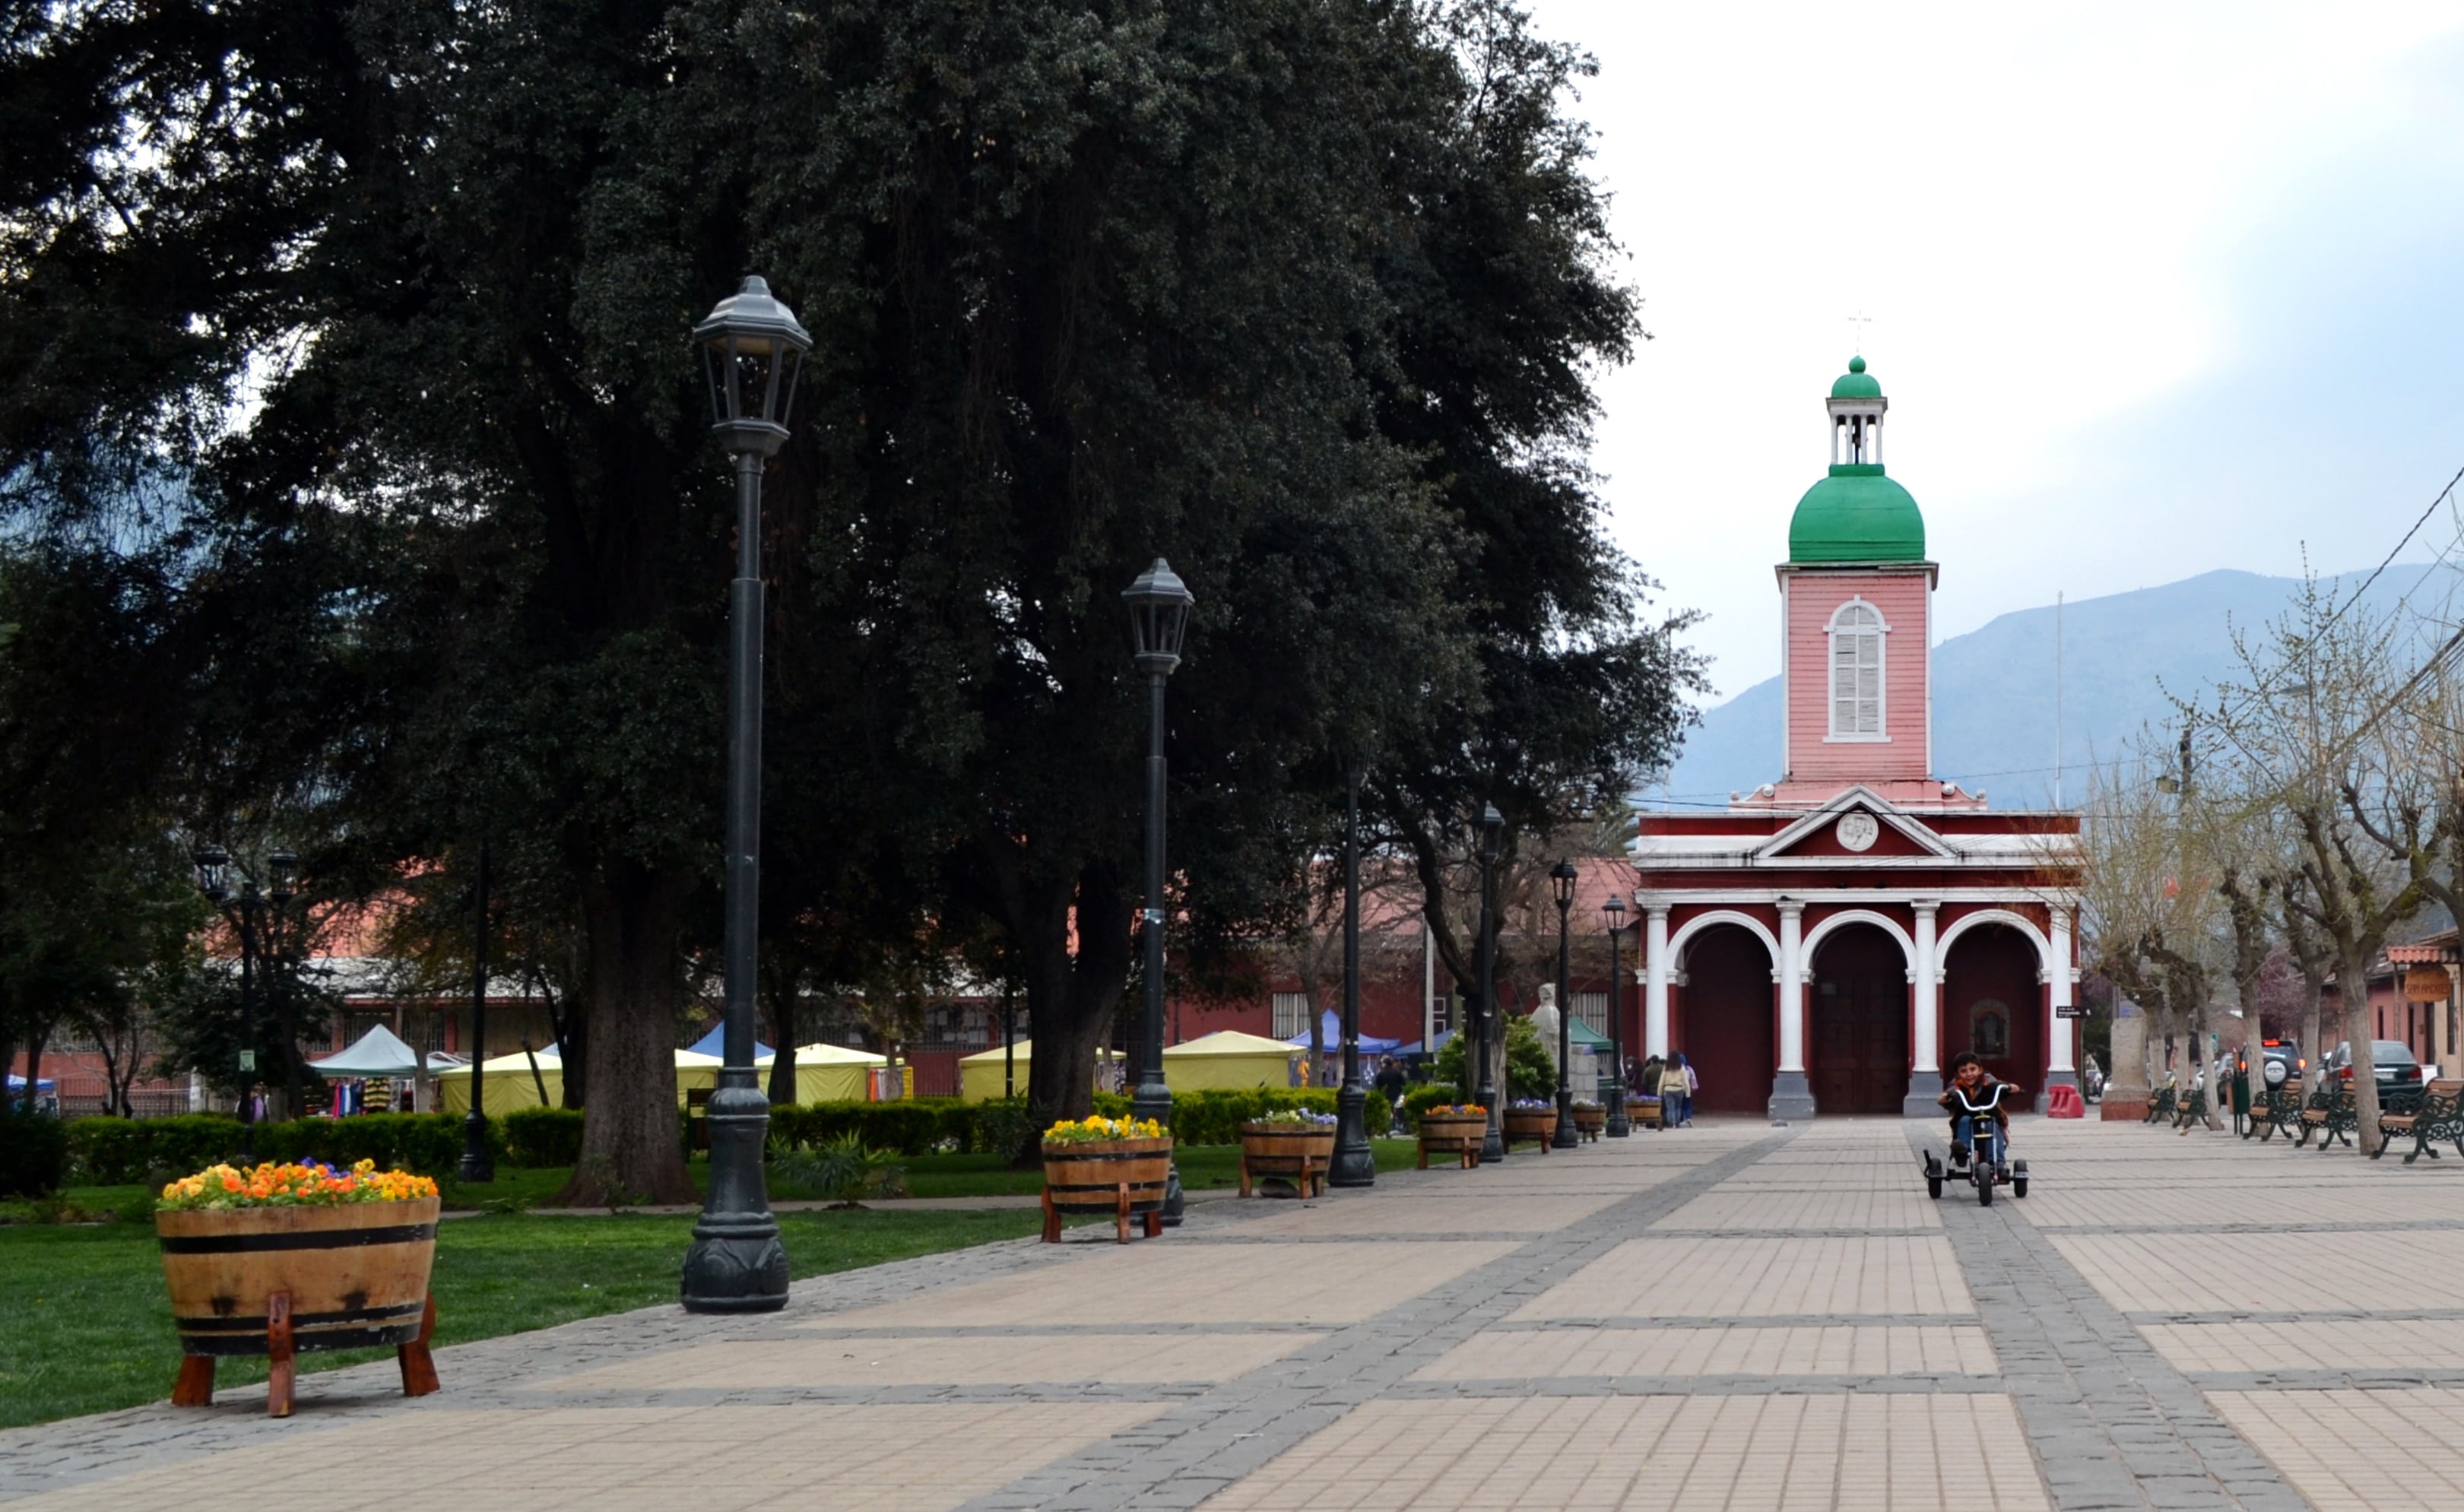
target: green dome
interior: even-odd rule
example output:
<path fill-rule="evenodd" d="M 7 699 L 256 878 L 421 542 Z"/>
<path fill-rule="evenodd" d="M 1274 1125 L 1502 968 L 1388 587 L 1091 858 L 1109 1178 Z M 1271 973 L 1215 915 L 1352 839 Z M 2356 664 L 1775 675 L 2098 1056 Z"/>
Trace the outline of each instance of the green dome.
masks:
<path fill-rule="evenodd" d="M 1878 381 L 1865 372 L 1866 364 L 1860 355 L 1851 359 L 1848 372 L 1836 381 L 1831 391 L 1832 398 L 1881 398 L 1881 391 Z"/>
<path fill-rule="evenodd" d="M 1880 464 L 1836 465 L 1800 498 L 1790 530 L 1791 563 L 1923 561 L 1925 556 L 1925 527 L 1919 508 L 1906 489 L 1885 475 Z"/>

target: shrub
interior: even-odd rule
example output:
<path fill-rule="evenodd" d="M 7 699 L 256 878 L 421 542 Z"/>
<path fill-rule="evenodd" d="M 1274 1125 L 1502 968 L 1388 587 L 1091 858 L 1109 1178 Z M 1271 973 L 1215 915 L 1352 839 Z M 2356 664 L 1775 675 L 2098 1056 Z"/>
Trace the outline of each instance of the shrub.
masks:
<path fill-rule="evenodd" d="M 1506 1036 L 1506 1086 L 1502 1093 L 1508 1098 L 1551 1098 L 1556 1085 L 1556 1071 L 1536 1029 L 1527 1016 L 1507 1014 L 1501 1015 Z M 1469 1036 L 1458 1033 L 1439 1052 L 1434 1063 L 1432 1082 L 1448 1085 L 1465 1101 L 1476 1101 L 1475 1079 L 1466 1079 L 1463 1071 Z"/>
<path fill-rule="evenodd" d="M 256 1126 L 253 1143 L 259 1161 L 292 1162 L 312 1159 L 345 1167 L 366 1158 L 385 1170 L 400 1169 L 430 1176 L 450 1175 L 458 1166 L 464 1144 L 463 1117 L 451 1114 L 372 1114 L 341 1119 L 312 1118 Z M 79 1176 L 95 1184 L 154 1183 L 190 1174 L 219 1163 L 237 1163 L 244 1133 L 239 1120 L 222 1114 L 191 1114 L 155 1120 L 80 1119 L 67 1126 L 68 1148 Z M 501 1157 L 502 1129 L 490 1126 L 490 1149 Z"/>
<path fill-rule="evenodd" d="M 525 1168 L 556 1168 L 576 1166 L 581 1158 L 583 1119 L 583 1110 L 560 1107 L 533 1107 L 513 1110 L 499 1121 L 509 1164 Z"/>
<path fill-rule="evenodd" d="M 1419 1117 L 1430 1107 L 1452 1104 L 1456 1099 L 1457 1089 L 1452 1082 L 1441 1084 L 1431 1084 L 1411 1087 L 1404 1093 L 1403 1104 L 1407 1122 L 1416 1126 Z"/>
<path fill-rule="evenodd" d="M 869 1148 L 913 1156 L 935 1153 L 946 1143 L 958 1150 L 981 1149 L 978 1106 L 945 1098 L 876 1102 L 847 1100 L 796 1105 L 772 1108 L 770 1129 L 773 1142 L 788 1150 L 811 1150 L 851 1132 Z"/>
<path fill-rule="evenodd" d="M 65 1182 L 69 1161 L 68 1130 L 59 1118 L 46 1113 L 10 1110 L 0 1112 L 0 1197 L 45 1197 L 56 1193 Z"/>
<path fill-rule="evenodd" d="M 78 1119 L 68 1126 L 71 1153 L 77 1169 L 85 1181 L 99 1185 L 153 1182 L 189 1173 L 237 1158 L 242 1140 L 242 1127 L 238 1119 L 225 1114 L 201 1113 L 141 1121 L 106 1117 Z"/>
<path fill-rule="evenodd" d="M 896 1196 L 905 1193 L 904 1168 L 889 1153 L 868 1147 L 855 1133 L 847 1132 L 806 1150 L 775 1146 L 771 1156 L 781 1184 L 815 1193 L 841 1206 L 857 1206 L 867 1196 Z"/>

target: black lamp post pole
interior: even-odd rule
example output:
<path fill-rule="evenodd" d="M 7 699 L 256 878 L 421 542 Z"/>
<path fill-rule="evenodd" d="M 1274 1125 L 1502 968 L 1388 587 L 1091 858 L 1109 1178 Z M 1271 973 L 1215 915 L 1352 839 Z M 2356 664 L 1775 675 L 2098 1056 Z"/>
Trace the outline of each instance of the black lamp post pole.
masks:
<path fill-rule="evenodd" d="M 1551 1140 L 1551 1149 L 1576 1149 L 1580 1139 L 1573 1121 L 1570 1065 L 1572 1007 L 1570 993 L 1570 912 L 1577 875 L 1570 861 L 1561 861 L 1551 875 L 1556 885 L 1555 899 L 1560 916 L 1560 947 L 1557 965 L 1556 993 L 1558 1007 L 1557 1085 L 1556 1096 L 1557 1117 Z"/>
<path fill-rule="evenodd" d="M 1604 1133 L 1611 1138 L 1630 1138 L 1631 1127 L 1626 1108 L 1623 1077 L 1625 1066 L 1622 1039 L 1621 976 L 1618 951 L 1625 905 L 1614 893 L 1604 906 L 1609 921 L 1608 931 L 1611 953 L 1609 1005 L 1612 1032 L 1613 1068 Z"/>
<path fill-rule="evenodd" d="M 1133 1117 L 1166 1123 L 1173 1107 L 1162 1061 L 1164 1024 L 1166 806 L 1167 767 L 1165 750 L 1166 683 L 1177 667 L 1194 597 L 1160 556 L 1122 595 L 1131 609 L 1134 667 L 1149 678 L 1150 748 L 1147 759 L 1146 904 L 1143 919 L 1143 1020 L 1140 1067 L 1132 1104 Z M 1182 1219 L 1184 1200 L 1176 1160 L 1169 1168 L 1160 1217 L 1165 1226 L 1177 1226 Z"/>
<path fill-rule="evenodd" d="M 489 917 L 490 859 L 488 844 L 484 838 L 479 846 L 474 888 L 473 937 L 474 959 L 472 1018 L 470 1107 L 464 1122 L 465 1145 L 459 1167 L 460 1179 L 466 1182 L 493 1183 L 493 1158 L 487 1147 L 487 1122 L 484 1112 L 484 1076 Z"/>
<path fill-rule="evenodd" d="M 1364 1187 L 1375 1185 L 1375 1158 L 1365 1128 L 1366 1091 L 1361 1082 L 1359 1061 L 1360 911 L 1358 800 L 1361 776 L 1356 768 L 1351 775 L 1348 790 L 1345 856 L 1344 975 L 1342 1034 L 1342 1080 L 1337 1101 L 1337 1125 L 1329 1180 L 1334 1186 Z"/>
<path fill-rule="evenodd" d="M 783 444 L 798 363 L 811 340 L 759 277 L 749 277 L 693 333 L 709 357 L 715 427 L 737 462 L 737 572 L 731 586 L 727 811 L 723 960 L 723 1063 L 707 1111 L 712 1171 L 704 1207 L 683 1267 L 680 1301 L 688 1311 L 714 1313 L 766 1311 L 784 1307 L 789 1277 L 788 1260 L 767 1203 L 763 1166 L 769 1106 L 752 1065 L 757 969 L 764 590 L 760 576 L 760 493 L 764 461 Z"/>
<path fill-rule="evenodd" d="M 241 1075 L 241 1156 L 250 1163 L 255 1159 L 254 1132 L 255 1085 L 258 1069 L 255 1063 L 257 989 L 254 967 L 258 947 L 259 895 L 254 882 L 243 884 L 232 917 L 240 939 L 242 975 L 242 1036 L 239 1055 Z"/>
<path fill-rule="evenodd" d="M 1492 1048 L 1497 1042 L 1498 1026 L 1495 1012 L 1495 945 L 1496 920 L 1494 875 L 1503 819 L 1492 803 L 1485 807 L 1481 827 L 1480 859 L 1481 906 L 1479 953 L 1479 1033 L 1471 1048 L 1479 1055 L 1479 1064 L 1469 1079 L 1476 1080 L 1476 1101 L 1487 1111 L 1481 1161 L 1503 1161 L 1507 1151 L 1502 1137 L 1502 1108 L 1499 1103 Z"/>

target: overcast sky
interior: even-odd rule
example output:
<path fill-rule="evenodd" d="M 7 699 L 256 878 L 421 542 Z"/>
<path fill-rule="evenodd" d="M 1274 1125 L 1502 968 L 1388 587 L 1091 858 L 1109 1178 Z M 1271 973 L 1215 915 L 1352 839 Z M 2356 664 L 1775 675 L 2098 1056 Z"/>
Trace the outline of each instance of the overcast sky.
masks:
<path fill-rule="evenodd" d="M 1777 670 L 1775 563 L 1794 503 L 1828 462 L 1822 399 L 1856 344 L 1848 317 L 1868 315 L 1861 348 L 1890 399 L 1885 462 L 1920 501 L 1941 574 L 1936 637 L 1970 630 L 2003 610 L 2146 586 L 2226 566 L 2286 574 L 2376 564 L 2464 460 L 2464 6 L 1793 7 L 1636 5 L 1633 0 L 1533 0 L 1542 32 L 1582 45 L 1601 65 L 1577 107 L 1594 124 L 1630 281 L 1657 339 L 1602 384 L 1606 411 L 1595 451 L 1620 539 L 1679 604 L 1709 614 L 1696 635 L 1723 699 Z M 2454 543 L 2458 525 L 2442 512 L 2406 558 L 2423 560 Z"/>

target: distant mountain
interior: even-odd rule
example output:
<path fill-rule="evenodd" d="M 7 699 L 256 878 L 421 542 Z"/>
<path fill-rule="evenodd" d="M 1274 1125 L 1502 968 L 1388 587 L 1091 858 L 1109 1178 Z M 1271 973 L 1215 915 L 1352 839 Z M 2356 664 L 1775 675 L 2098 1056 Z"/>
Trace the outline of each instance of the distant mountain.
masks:
<path fill-rule="evenodd" d="M 2256 632 L 2285 609 L 2299 581 L 2221 569 L 2167 585 L 2070 603 L 2062 609 L 2062 797 L 2074 806 L 2082 798 L 2090 760 L 2113 760 L 2143 724 L 2159 725 L 2174 712 L 2167 693 L 2189 697 L 2239 671 L 2229 638 L 2233 625 Z M 2052 802 L 2055 729 L 2055 608 L 2051 605 L 2004 614 L 1976 630 L 1940 643 L 1932 652 L 1935 775 L 1987 794 L 1998 809 L 2042 806 Z M 1679 807 L 1713 803 L 1780 776 L 1780 682 L 1774 677 L 1705 712 L 1703 726 L 1691 732 L 1665 790 Z M 2415 609 L 2434 612 L 2464 584 L 2464 572 L 2417 564 L 2391 566 L 2365 595 L 2364 611 L 2385 612 L 2407 599 Z M 2366 573 L 2321 581 L 2348 592 Z M 1656 807 L 1663 791 L 1657 784 L 1639 797 Z"/>

